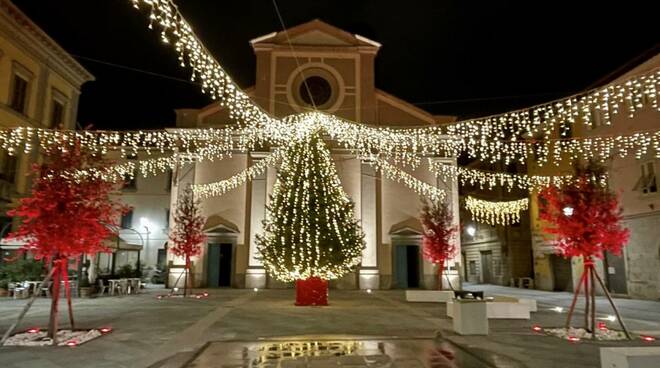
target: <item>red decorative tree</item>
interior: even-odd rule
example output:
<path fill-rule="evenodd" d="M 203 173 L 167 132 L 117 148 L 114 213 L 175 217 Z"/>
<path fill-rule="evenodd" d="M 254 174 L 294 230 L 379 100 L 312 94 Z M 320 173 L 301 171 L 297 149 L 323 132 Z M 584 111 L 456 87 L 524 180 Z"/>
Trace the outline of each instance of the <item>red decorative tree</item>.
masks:
<path fill-rule="evenodd" d="M 594 258 L 603 259 L 607 251 L 619 257 L 629 238 L 629 230 L 621 226 L 622 210 L 619 206 L 617 195 L 609 190 L 602 182 L 604 177 L 604 169 L 592 163 L 586 167 L 576 167 L 576 181 L 560 188 L 548 187 L 539 193 L 540 218 L 546 222 L 544 231 L 555 236 L 555 248 L 557 253 L 565 258 L 582 257 L 584 261 L 584 270 L 576 289 L 566 323 L 566 329 L 570 326 L 571 319 L 580 290 L 584 286 L 586 303 L 585 326 L 587 330 L 595 331 L 595 280 L 598 281 L 609 300 L 627 336 L 630 337 L 609 294 L 600 277 L 594 269 Z"/>
<path fill-rule="evenodd" d="M 422 241 L 424 258 L 438 267 L 438 288 L 442 290 L 442 278 L 445 267 L 446 261 L 454 256 L 456 252 L 455 238 L 458 228 L 453 222 L 453 217 L 449 207 L 446 203 L 430 203 L 424 199 L 420 220 L 424 231 Z M 453 290 L 451 283 L 447 278 L 450 288 Z"/>
<path fill-rule="evenodd" d="M 19 206 L 7 214 L 21 218 L 22 222 L 18 230 L 9 235 L 10 238 L 20 239 L 26 243 L 21 250 L 31 252 L 36 259 L 43 259 L 51 268 L 43 283 L 47 285 L 52 277 L 52 296 L 48 336 L 56 343 L 58 305 L 60 290 L 60 282 L 64 283 L 69 309 L 70 327 L 75 329 L 71 304 L 71 295 L 68 280 L 68 264 L 70 259 L 78 259 L 81 255 L 107 251 L 102 242 L 114 233 L 115 224 L 125 208 L 109 196 L 116 184 L 106 179 L 92 176 L 76 177 L 72 175 L 76 170 L 94 166 L 98 167 L 109 164 L 101 158 L 84 151 L 77 143 L 69 146 L 52 148 L 47 153 L 46 163 L 42 165 L 35 165 L 33 169 L 35 179 L 30 196 L 20 200 Z M 31 305 L 32 300 L 25 308 L 16 322 L 5 335 L 4 340 L 20 321 Z"/>
<path fill-rule="evenodd" d="M 191 257 L 199 255 L 201 251 L 201 245 L 206 239 L 203 229 L 206 219 L 200 215 L 200 202 L 194 198 L 194 194 L 189 186 L 183 192 L 177 201 L 176 210 L 174 217 L 174 227 L 169 237 L 172 244 L 171 250 L 176 256 L 185 257 L 185 262 L 184 297 L 187 296 L 188 278 Z"/>

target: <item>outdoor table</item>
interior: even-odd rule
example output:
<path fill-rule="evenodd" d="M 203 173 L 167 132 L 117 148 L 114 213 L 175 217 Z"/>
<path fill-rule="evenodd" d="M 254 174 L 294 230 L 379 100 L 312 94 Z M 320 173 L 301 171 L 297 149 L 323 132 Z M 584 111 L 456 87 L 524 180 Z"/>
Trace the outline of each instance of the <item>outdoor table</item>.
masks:
<path fill-rule="evenodd" d="M 114 296 L 116 287 L 120 282 L 122 280 L 118 279 L 109 279 L 108 282 L 109 282 L 110 290 L 110 295 L 113 296 Z"/>

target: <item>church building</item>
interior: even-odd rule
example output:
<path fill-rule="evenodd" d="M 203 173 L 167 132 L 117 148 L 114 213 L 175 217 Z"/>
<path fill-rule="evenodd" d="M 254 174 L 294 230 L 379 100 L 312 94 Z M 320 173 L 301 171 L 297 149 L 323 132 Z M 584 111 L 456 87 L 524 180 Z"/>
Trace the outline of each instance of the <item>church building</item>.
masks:
<path fill-rule="evenodd" d="M 316 109 L 350 120 L 377 126 L 400 127 L 427 126 L 452 122 L 454 117 L 433 115 L 375 87 L 374 63 L 381 45 L 376 41 L 341 30 L 317 19 L 281 32 L 274 32 L 249 41 L 256 56 L 256 84 L 244 91 L 272 116 L 280 117 Z M 332 148 L 332 153 L 344 190 L 355 204 L 354 213 L 364 231 L 366 244 L 361 263 L 353 273 L 331 283 L 331 287 L 348 289 L 433 288 L 437 286 L 437 268 L 423 259 L 421 245 L 422 228 L 418 219 L 421 206 L 420 197 L 402 184 L 390 180 L 346 150 Z M 276 167 L 270 167 L 265 173 L 222 196 L 202 200 L 202 210 L 207 219 L 206 230 L 208 239 L 199 257 L 195 257 L 192 276 L 194 286 L 206 287 L 266 288 L 287 287 L 267 274 L 261 263 L 255 241 L 256 234 L 261 233 L 267 202 L 276 178 Z M 174 213 L 177 193 L 190 184 L 205 184 L 229 178 L 266 156 L 268 152 L 253 151 L 248 153 L 237 152 L 231 157 L 218 161 L 192 164 L 179 169 L 174 175 L 171 208 Z M 227 114 L 218 103 L 214 102 L 200 109 L 177 109 L 177 128 L 198 128 L 219 127 L 228 123 Z M 459 224 L 457 182 L 443 182 L 432 175 L 423 163 L 418 169 L 403 168 L 420 180 L 445 190 L 454 214 L 454 221 Z M 455 287 L 459 282 L 461 254 L 458 250 L 456 258 L 448 262 L 450 280 Z M 182 261 L 168 254 L 170 266 L 170 287 L 182 272 Z M 456 165 L 454 157 L 436 157 L 435 159 Z"/>

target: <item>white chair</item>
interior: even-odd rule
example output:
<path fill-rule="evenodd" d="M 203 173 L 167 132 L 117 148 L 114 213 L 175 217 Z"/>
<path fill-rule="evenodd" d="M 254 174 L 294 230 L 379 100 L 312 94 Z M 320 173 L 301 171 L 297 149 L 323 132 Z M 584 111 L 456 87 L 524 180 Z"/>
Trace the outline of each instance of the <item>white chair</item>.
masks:
<path fill-rule="evenodd" d="M 105 293 L 108 293 L 108 285 L 106 285 L 102 279 L 98 279 L 98 284 L 99 290 L 97 294 L 97 295 L 101 296 Z"/>

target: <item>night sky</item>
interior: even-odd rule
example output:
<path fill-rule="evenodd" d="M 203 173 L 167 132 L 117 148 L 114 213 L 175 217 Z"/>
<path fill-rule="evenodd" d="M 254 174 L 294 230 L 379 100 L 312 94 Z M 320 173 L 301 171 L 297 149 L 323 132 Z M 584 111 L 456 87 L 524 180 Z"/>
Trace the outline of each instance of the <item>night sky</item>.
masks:
<path fill-rule="evenodd" d="M 637 56 L 655 47 L 660 39 L 657 24 L 657 9 L 648 1 L 624 1 L 613 7 L 597 1 L 427 1 L 339 1 L 279 0 L 278 4 L 287 28 L 317 18 L 350 32 L 359 34 L 384 44 L 376 61 L 376 86 L 435 114 L 454 114 L 465 117 L 489 114 L 561 97 L 581 90 Z M 96 76 L 96 80 L 83 86 L 79 110 L 80 125 L 106 129 L 155 128 L 174 125 L 174 108 L 201 107 L 211 102 L 189 79 L 190 71 L 179 67 L 174 50 L 160 42 L 158 33 L 147 29 L 147 17 L 134 9 L 128 0 L 73 0 L 51 1 L 14 0 L 15 4 Z M 221 1 L 179 0 L 177 4 L 200 38 L 242 88 L 254 84 L 254 57 L 248 40 L 281 29 L 272 2 L 268 0 L 225 0 Z"/>

